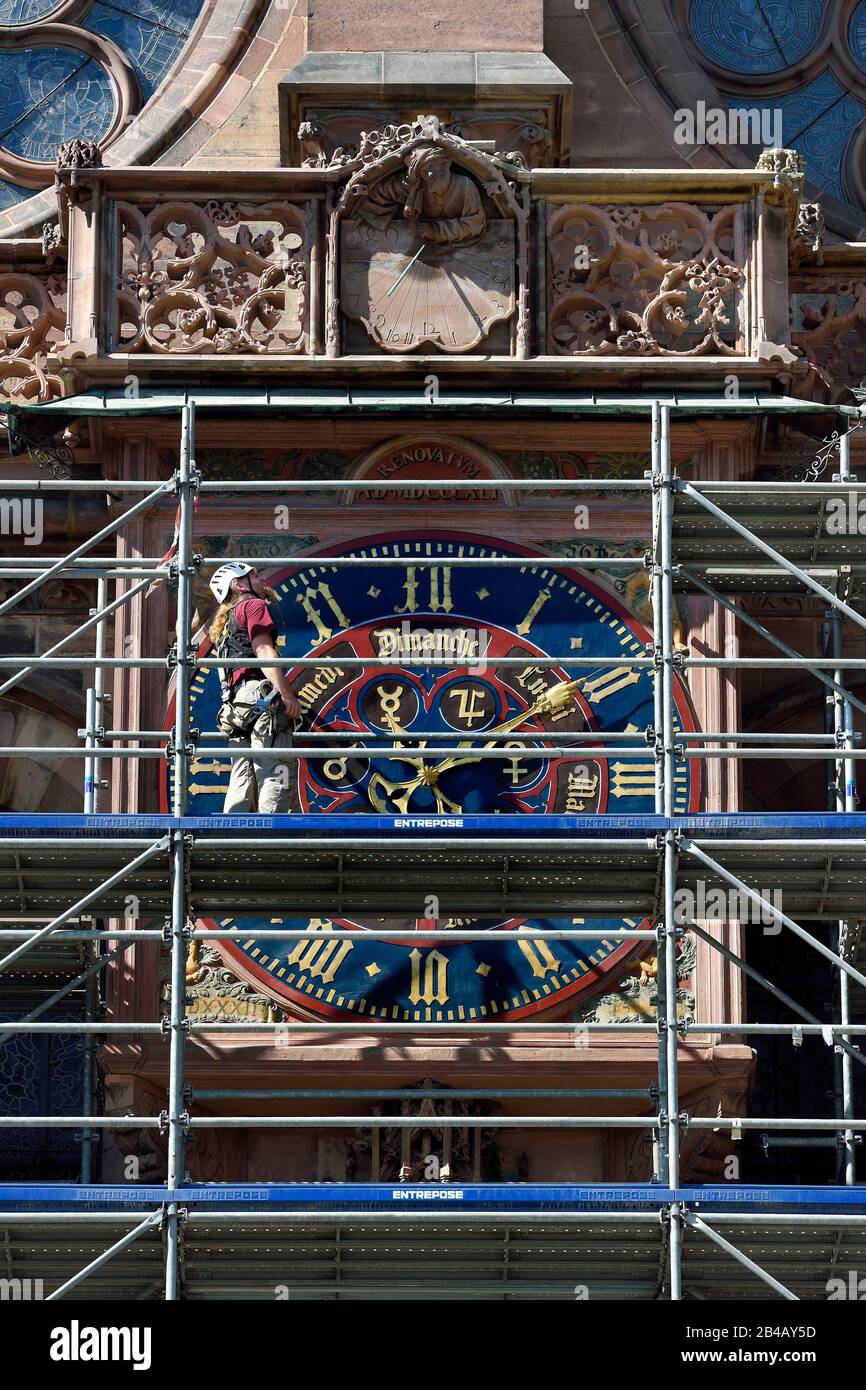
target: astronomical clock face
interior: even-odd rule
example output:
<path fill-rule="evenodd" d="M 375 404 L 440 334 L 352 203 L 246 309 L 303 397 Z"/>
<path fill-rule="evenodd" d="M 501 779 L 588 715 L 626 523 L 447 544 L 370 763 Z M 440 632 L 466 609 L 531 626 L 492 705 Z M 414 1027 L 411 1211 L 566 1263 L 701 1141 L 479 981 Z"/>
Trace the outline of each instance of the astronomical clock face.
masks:
<path fill-rule="evenodd" d="M 346 316 L 363 324 L 372 340 L 386 351 L 407 353 L 422 346 L 446 352 L 469 351 L 483 341 L 494 324 L 510 317 L 514 311 L 514 231 L 512 223 L 502 220 L 490 222 L 482 238 L 469 244 L 443 245 L 421 242 L 411 223 L 397 220 L 381 230 L 353 218 L 343 226 L 341 303 Z"/>
<path fill-rule="evenodd" d="M 454 565 L 453 558 L 523 554 L 498 540 L 429 533 L 374 537 L 339 553 L 401 560 L 397 566 L 296 569 L 269 580 L 280 596 L 280 651 L 286 655 L 330 657 L 337 665 L 303 668 L 290 678 L 311 730 L 353 735 L 343 757 L 303 758 L 293 765 L 292 811 L 305 814 L 517 817 L 544 814 L 648 814 L 654 810 L 654 763 L 649 753 L 627 760 L 593 754 L 552 759 L 552 734 L 645 730 L 653 721 L 653 690 L 647 667 L 556 668 L 536 664 L 541 656 L 643 656 L 648 634 L 615 599 L 582 573 L 552 567 L 528 554 L 524 566 Z M 634 919 L 587 920 L 598 927 L 598 940 L 548 943 L 522 939 L 521 928 L 583 925 L 576 902 L 575 917 L 563 920 L 375 919 L 222 918 L 238 937 L 219 946 L 229 965 L 259 989 L 300 1011 L 330 1017 L 372 1017 L 397 1021 L 512 1020 L 536 1013 L 598 987 L 635 949 L 609 937 L 615 927 L 645 925 Z M 192 763 L 191 814 L 220 814 L 229 773 L 229 760 L 199 759 Z M 219 701 L 218 674 L 199 672 L 193 687 L 193 724 L 212 729 Z M 576 703 L 553 716 L 537 707 L 549 687 L 579 676 Z M 676 812 L 696 809 L 699 789 L 686 759 L 676 769 Z M 450 930 L 478 926 L 498 937 L 486 951 L 483 942 L 448 942 Z M 268 925 L 308 929 L 309 941 L 268 940 Z M 677 688 L 676 726 L 694 728 L 684 690 Z M 369 940 L 364 928 L 394 929 L 394 940 Z M 502 759 L 477 759 L 471 749 L 501 748 Z M 376 665 L 383 657 L 413 660 L 421 665 Z M 338 664 L 349 657 L 364 657 L 366 669 Z M 454 750 L 427 756 L 426 745 Z"/>

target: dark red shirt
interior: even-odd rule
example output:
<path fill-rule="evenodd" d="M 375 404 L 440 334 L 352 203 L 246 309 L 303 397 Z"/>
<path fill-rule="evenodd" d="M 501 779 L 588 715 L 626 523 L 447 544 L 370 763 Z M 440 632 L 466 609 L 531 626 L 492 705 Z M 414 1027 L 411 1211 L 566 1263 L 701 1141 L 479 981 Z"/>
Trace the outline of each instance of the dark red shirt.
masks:
<path fill-rule="evenodd" d="M 236 606 L 234 612 L 238 625 L 246 631 L 252 641 L 261 636 L 268 638 L 272 644 L 276 644 L 277 627 L 269 607 L 265 601 L 258 597 L 254 596 L 243 600 Z M 245 680 L 264 678 L 264 674 L 260 667 L 239 667 L 228 672 L 228 685 L 233 687 Z"/>

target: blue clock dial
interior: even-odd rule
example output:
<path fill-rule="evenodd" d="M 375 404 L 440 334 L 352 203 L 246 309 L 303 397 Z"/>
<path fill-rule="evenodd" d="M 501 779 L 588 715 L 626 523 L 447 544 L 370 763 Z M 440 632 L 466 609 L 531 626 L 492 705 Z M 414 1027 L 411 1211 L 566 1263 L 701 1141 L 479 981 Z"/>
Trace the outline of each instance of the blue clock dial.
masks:
<path fill-rule="evenodd" d="M 292 673 L 291 683 L 305 713 L 304 729 L 328 735 L 329 754 L 318 758 L 314 741 L 292 769 L 292 811 L 297 814 L 411 816 L 647 814 L 654 810 L 654 757 L 640 741 L 609 757 L 601 745 L 612 733 L 644 731 L 653 723 L 653 686 L 649 669 L 616 664 L 575 668 L 538 665 L 546 657 L 624 658 L 644 655 L 649 635 L 614 596 L 583 573 L 547 566 L 543 558 L 527 554 L 525 566 L 496 567 L 495 556 L 525 554 L 505 543 L 478 537 L 428 533 L 359 540 L 341 553 L 392 560 L 380 566 L 297 565 L 269 580 L 279 596 L 280 652 L 323 661 Z M 424 1022 L 514 1019 L 549 1009 L 597 987 L 634 952 L 609 934 L 618 927 L 647 925 L 631 918 L 582 919 L 579 901 L 572 917 L 555 921 L 441 918 L 420 884 L 416 918 L 357 920 L 290 917 L 221 919 L 236 935 L 219 946 L 231 967 L 291 1010 L 309 1014 Z M 190 811 L 204 815 L 221 813 L 230 761 L 211 757 L 192 761 Z M 198 672 L 193 687 L 193 724 L 212 729 L 220 696 L 216 671 Z M 585 926 L 599 930 L 594 941 L 550 942 L 524 939 L 521 928 Z M 685 758 L 676 767 L 676 812 L 697 809 L 698 781 Z M 551 711 L 548 691 L 572 678 L 578 682 L 570 704 Z M 694 728 L 685 689 L 677 687 L 675 727 Z M 468 927 L 489 929 L 490 941 L 449 942 L 449 931 Z M 268 939 L 268 925 L 305 929 L 300 942 Z M 563 735 L 600 734 L 555 757 Z M 393 930 L 393 938 L 371 940 L 364 929 Z M 490 560 L 490 564 L 460 566 L 461 556 Z"/>

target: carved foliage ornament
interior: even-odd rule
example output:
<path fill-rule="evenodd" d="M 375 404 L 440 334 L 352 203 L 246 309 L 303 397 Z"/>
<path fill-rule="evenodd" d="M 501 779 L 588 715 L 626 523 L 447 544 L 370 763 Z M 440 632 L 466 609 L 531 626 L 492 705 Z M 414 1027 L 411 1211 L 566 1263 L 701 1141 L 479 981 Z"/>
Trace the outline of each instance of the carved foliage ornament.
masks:
<path fill-rule="evenodd" d="M 807 359 L 811 371 L 797 385 L 797 395 L 833 404 L 850 398 L 851 388 L 863 378 L 866 359 L 866 279 L 860 277 L 815 275 L 799 275 L 791 281 L 792 343 Z"/>
<path fill-rule="evenodd" d="M 303 121 L 298 128 L 298 139 L 304 155 L 302 166 L 308 168 L 334 168 L 357 167 L 404 143 L 423 129 L 419 122 L 401 123 L 396 119 L 366 133 L 361 123 L 375 115 L 372 111 L 346 111 L 342 109 Z M 551 163 L 554 140 L 546 124 L 546 113 L 538 109 L 531 120 L 503 112 L 454 112 L 451 121 L 437 126 L 443 133 L 461 141 L 493 140 L 497 150 L 509 149 L 504 161 L 523 167 L 543 167 Z"/>
<path fill-rule="evenodd" d="M 821 203 L 801 203 L 792 238 L 791 253 L 792 264 L 796 267 L 808 256 L 816 258 L 819 265 L 823 262 L 823 253 L 825 229 L 825 220 Z"/>
<path fill-rule="evenodd" d="M 198 1023 L 221 1022 L 232 1018 L 260 1022 L 278 1022 L 286 1017 L 285 1013 L 264 995 L 259 994 L 225 967 L 219 952 L 198 941 L 191 943 L 188 953 L 185 974 L 185 991 L 188 1016 L 195 1018 Z M 168 1012 L 171 998 L 170 982 L 166 979 L 163 988 L 163 1007 Z"/>
<path fill-rule="evenodd" d="M 102 155 L 98 142 L 75 138 L 59 146 L 57 158 L 57 168 L 61 170 L 76 170 L 84 168 L 99 168 L 102 164 Z"/>
<path fill-rule="evenodd" d="M 66 315 L 66 276 L 57 274 L 36 275 L 11 272 L 0 274 L 0 401 L 12 399 L 46 401 L 64 394 L 60 378 L 48 369 L 48 353 L 63 344 Z"/>
<path fill-rule="evenodd" d="M 656 1018 L 658 1010 L 658 955 L 636 961 L 637 973 L 620 980 L 614 991 L 597 995 L 576 1009 L 573 1016 L 574 1021 L 613 1024 L 625 1023 Z M 692 932 L 687 932 L 677 944 L 677 1020 L 693 1020 L 695 1003 L 694 976 L 697 960 L 697 939 Z"/>
<path fill-rule="evenodd" d="M 797 193 L 802 189 L 805 179 L 805 160 L 796 150 L 783 148 L 771 148 L 763 151 L 758 158 L 755 166 L 758 170 L 772 172 L 776 185 L 790 184 Z"/>
<path fill-rule="evenodd" d="M 725 207 L 711 215 L 692 205 L 670 203 L 654 207 L 571 205 L 552 210 L 548 231 L 550 327 L 548 351 L 568 355 L 733 355 L 743 350 L 740 307 L 745 281 L 743 268 L 735 260 L 735 208 Z"/>
<path fill-rule="evenodd" d="M 130 204 L 118 204 L 120 251 L 117 303 L 116 348 L 136 352 L 215 354 L 248 353 L 303 353 L 308 347 L 308 268 L 302 208 L 286 202 L 259 204 L 210 201 L 206 204 L 187 202 L 163 203 L 149 212 Z"/>

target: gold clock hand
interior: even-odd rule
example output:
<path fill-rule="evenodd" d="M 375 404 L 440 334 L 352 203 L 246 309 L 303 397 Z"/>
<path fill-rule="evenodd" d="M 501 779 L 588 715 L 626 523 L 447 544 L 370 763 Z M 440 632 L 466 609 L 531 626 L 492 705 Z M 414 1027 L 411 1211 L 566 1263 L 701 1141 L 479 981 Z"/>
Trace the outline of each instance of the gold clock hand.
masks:
<path fill-rule="evenodd" d="M 462 813 L 462 806 L 458 803 L 453 801 L 445 795 L 437 784 L 433 784 L 432 789 L 436 802 L 437 808 L 437 812 L 441 814 L 446 813 L 457 814 Z"/>
<path fill-rule="evenodd" d="M 430 785 L 431 770 L 422 758 L 414 758 L 402 752 L 402 745 L 398 743 L 394 749 L 386 750 L 385 756 L 392 760 L 406 763 L 417 769 L 416 777 L 397 782 L 390 782 L 382 773 L 376 772 L 371 778 L 368 788 L 368 796 L 376 810 L 388 813 L 395 805 L 401 814 L 407 814 L 409 803 L 414 792 L 423 785 Z M 394 735 L 406 732 L 391 711 L 383 711 L 383 720 Z M 394 804 L 390 807 L 379 799 L 376 794 L 379 786 L 383 787 Z M 398 790 L 402 791 L 399 799 L 395 794 Z"/>
<path fill-rule="evenodd" d="M 423 780 L 420 776 L 403 782 L 389 782 L 381 773 L 376 773 L 371 779 L 368 789 L 369 798 L 376 809 L 385 813 L 389 813 L 396 807 L 401 814 L 407 814 L 412 795 L 417 788 L 423 784 Z M 392 801 L 390 806 L 376 796 L 380 784 Z M 399 797 L 395 794 L 399 791 L 402 793 Z"/>
<path fill-rule="evenodd" d="M 456 767 L 472 765 L 482 761 L 478 756 L 460 757 L 450 756 L 431 768 L 424 760 L 401 756 L 397 759 L 419 768 L 416 778 L 400 782 L 390 782 L 380 773 L 374 774 L 367 791 L 376 809 L 386 811 L 390 809 L 375 798 L 374 787 L 382 786 L 402 815 L 406 814 L 413 792 L 426 784 L 432 791 L 439 811 L 461 812 L 462 808 L 444 794 L 438 784 L 439 775 Z M 527 709 L 488 732 L 492 734 L 510 732 L 535 714 L 550 715 L 566 709 L 574 702 L 578 681 L 560 683 L 544 693 Z M 384 719 L 393 733 L 405 732 L 392 714 L 386 712 Z M 496 747 L 494 739 L 484 744 L 485 749 Z M 398 790 L 402 793 L 399 799 L 395 794 Z"/>
<path fill-rule="evenodd" d="M 578 681 L 566 681 L 552 687 L 541 696 L 526 710 L 488 731 L 488 734 L 499 734 L 513 731 L 529 718 L 536 714 L 547 715 L 556 714 L 567 709 L 574 703 Z M 481 761 L 477 756 L 462 758 L 451 756 L 435 767 L 436 776 L 457 766 L 470 765 Z M 484 745 L 485 749 L 495 747 L 495 739 Z"/>
<path fill-rule="evenodd" d="M 404 744 L 397 742 L 392 750 L 388 750 L 387 755 L 394 760 L 404 762 L 417 768 L 422 773 L 426 766 L 423 758 L 416 758 L 403 753 Z M 399 724 L 395 716 L 389 712 L 384 712 L 383 717 L 385 722 L 393 734 L 397 735 L 406 732 Z M 426 740 L 414 746 L 420 749 L 426 748 Z"/>

